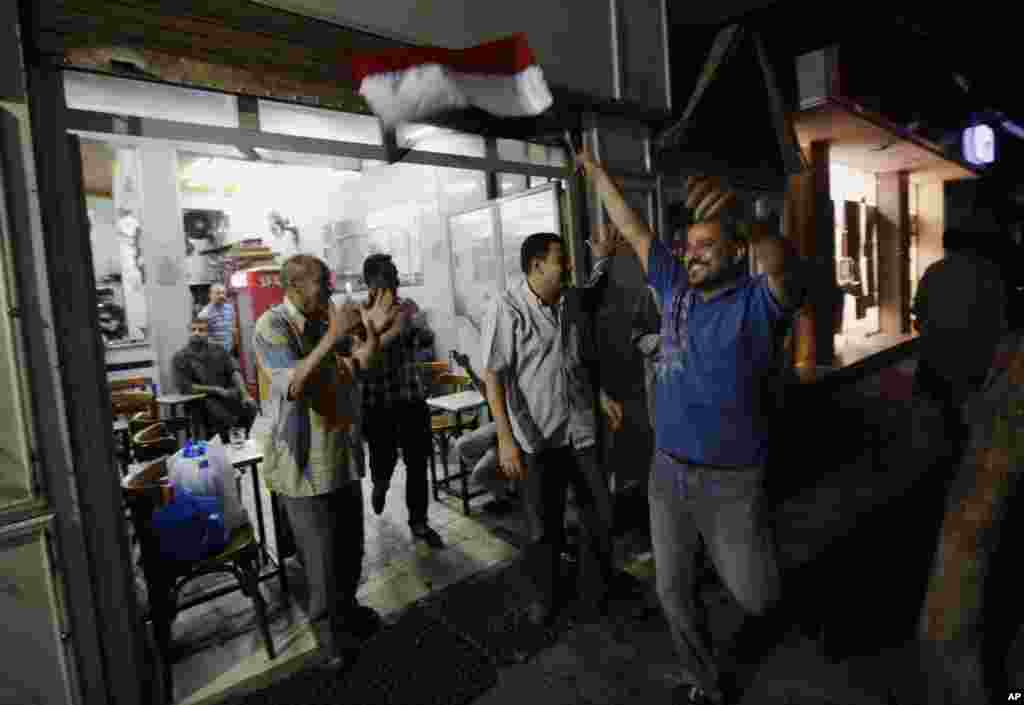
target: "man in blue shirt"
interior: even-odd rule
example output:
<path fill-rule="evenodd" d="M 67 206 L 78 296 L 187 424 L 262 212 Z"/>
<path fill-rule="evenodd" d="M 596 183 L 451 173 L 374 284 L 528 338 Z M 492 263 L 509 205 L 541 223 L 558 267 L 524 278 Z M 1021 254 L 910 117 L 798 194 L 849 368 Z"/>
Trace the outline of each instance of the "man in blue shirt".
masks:
<path fill-rule="evenodd" d="M 586 149 L 576 159 L 591 180 L 610 217 L 639 258 L 662 309 L 661 346 L 655 365 L 655 418 L 656 450 L 650 478 L 649 499 L 658 593 L 682 662 L 685 703 L 720 703 L 724 699 L 722 674 L 706 631 L 706 613 L 695 598 L 696 569 L 702 544 L 726 587 L 749 614 L 761 615 L 778 598 L 779 578 L 771 535 L 759 519 L 770 421 L 769 406 L 779 368 L 781 341 L 803 290 L 795 270 L 796 260 L 777 235 L 759 237 L 749 244 L 740 237 L 729 207 L 734 195 L 715 179 L 690 178 L 687 206 L 693 214 L 686 250 L 678 258 L 625 202 L 620 190 Z M 752 245 L 764 274 L 749 276 L 748 247 Z"/>
<path fill-rule="evenodd" d="M 211 286 L 210 293 L 210 302 L 199 312 L 198 317 L 209 321 L 209 341 L 220 346 L 230 354 L 237 346 L 237 336 L 235 326 L 235 311 L 233 305 L 227 301 L 227 294 L 225 284 L 217 283 Z"/>

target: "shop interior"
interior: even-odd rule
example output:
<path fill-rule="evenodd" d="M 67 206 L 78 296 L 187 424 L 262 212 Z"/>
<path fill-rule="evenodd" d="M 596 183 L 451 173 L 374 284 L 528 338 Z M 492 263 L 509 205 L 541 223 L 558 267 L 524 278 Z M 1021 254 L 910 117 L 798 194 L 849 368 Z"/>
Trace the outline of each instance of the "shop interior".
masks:
<path fill-rule="evenodd" d="M 115 416 L 122 473 L 147 456 L 147 445 L 135 431 L 153 419 L 166 419 L 176 411 L 156 401 L 176 392 L 169 361 L 188 341 L 190 319 L 208 302 L 212 284 L 224 282 L 238 314 L 239 360 L 247 383 L 259 394 L 249 341 L 253 323 L 264 310 L 281 299 L 278 275 L 281 262 L 294 253 L 310 253 L 322 258 L 332 270 L 336 302 L 363 297 L 362 262 L 371 253 L 391 253 L 399 270 L 402 295 L 418 303 L 436 337 L 434 355 L 423 361 L 434 395 L 465 389 L 465 369 L 454 362 L 452 351 L 469 355 L 470 365 L 479 371 L 479 340 L 484 310 L 497 292 L 520 281 L 520 242 L 533 231 L 563 232 L 569 199 L 563 177 L 566 154 L 561 148 L 511 140 L 494 140 L 501 160 L 552 169 L 495 174 L 496 197 L 490 199 L 484 170 L 311 153 L 80 131 L 80 144 L 101 332 L 106 349 Z M 171 625 L 171 702 L 202 703 L 220 693 L 301 667 L 316 657 L 316 636 L 301 612 L 305 589 L 302 568 L 278 541 L 276 515 L 252 471 L 236 464 L 242 500 L 250 516 L 264 509 L 259 528 L 269 554 L 261 582 L 274 657 L 268 653 L 254 603 L 239 591 L 181 610 Z M 366 557 L 359 599 L 386 617 L 421 597 L 516 554 L 521 517 L 491 517 L 479 511 L 480 500 L 467 512 L 458 491 L 431 501 L 430 521 L 448 547 L 436 553 L 408 539 L 404 502 L 392 501 L 380 517 L 370 511 L 367 485 Z M 352 142 L 380 143 L 379 127 L 373 118 L 264 101 L 260 112 L 262 129 Z M 172 101 L 166 87 L 151 85 L 143 92 L 130 82 L 69 73 L 66 85 L 69 106 L 147 115 Z M 438 155 L 484 157 L 485 138 L 423 125 L 406 128 L 403 143 Z M 186 585 L 178 597 L 184 603 L 232 585 L 232 577 L 206 576 Z M 446 459 L 454 472 L 459 464 L 442 440 L 447 417 L 434 417 L 438 473 Z M 147 605 L 147 580 L 137 544 L 133 554 L 140 604 Z M 168 426 L 156 451 L 177 451 L 182 434 Z M 187 115 L 189 91 L 173 89 L 187 98 L 175 103 L 182 119 L 211 121 L 210 112 Z M 404 472 L 397 470 L 390 495 L 403 497 Z M 469 423 L 485 410 L 475 409 L 462 422 Z M 256 448 L 249 439 L 242 455 Z"/>

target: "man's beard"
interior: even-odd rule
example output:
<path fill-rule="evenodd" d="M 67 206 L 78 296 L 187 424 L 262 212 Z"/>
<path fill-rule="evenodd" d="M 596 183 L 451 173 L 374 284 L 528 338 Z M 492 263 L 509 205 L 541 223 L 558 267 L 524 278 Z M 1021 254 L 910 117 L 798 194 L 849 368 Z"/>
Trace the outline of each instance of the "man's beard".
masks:
<path fill-rule="evenodd" d="M 192 336 L 190 339 L 190 344 L 192 348 L 198 349 L 204 347 L 208 342 L 206 338 Z"/>
<path fill-rule="evenodd" d="M 691 275 L 695 266 L 702 266 L 704 275 L 703 280 L 698 283 L 690 282 L 694 289 L 707 290 L 716 288 L 738 277 L 740 273 L 740 269 L 739 264 L 725 265 L 713 271 L 711 269 L 712 265 L 703 261 L 699 262 L 692 262 L 688 264 L 687 271 L 688 276 Z"/>

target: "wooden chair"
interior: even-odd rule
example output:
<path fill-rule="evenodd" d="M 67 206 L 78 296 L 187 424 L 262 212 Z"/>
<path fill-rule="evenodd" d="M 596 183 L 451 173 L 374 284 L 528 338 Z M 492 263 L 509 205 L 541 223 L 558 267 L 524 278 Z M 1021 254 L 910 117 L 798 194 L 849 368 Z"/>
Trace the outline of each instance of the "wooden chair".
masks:
<path fill-rule="evenodd" d="M 137 417 L 129 420 L 130 445 L 132 454 L 137 462 L 144 462 L 161 456 L 175 453 L 178 449 L 177 439 L 168 433 L 164 422 L 159 422 L 154 423 L 146 417 Z"/>
<path fill-rule="evenodd" d="M 248 524 L 233 531 L 227 546 L 217 554 L 195 562 L 169 561 L 160 554 L 159 539 L 152 525 L 152 513 L 168 499 L 168 488 L 160 483 L 143 479 L 138 484 L 128 481 L 122 483 L 123 496 L 129 508 L 133 527 L 141 549 L 141 561 L 148 594 L 149 609 L 146 617 L 152 621 L 161 663 L 161 675 L 166 702 L 173 700 L 173 676 L 171 656 L 172 623 L 179 612 L 238 590 L 252 599 L 268 657 L 273 660 L 276 655 L 269 627 L 266 603 L 259 589 L 258 546 L 252 527 Z M 182 602 L 178 599 L 180 591 L 190 582 L 203 576 L 220 573 L 233 575 L 237 584 L 218 588 Z"/>

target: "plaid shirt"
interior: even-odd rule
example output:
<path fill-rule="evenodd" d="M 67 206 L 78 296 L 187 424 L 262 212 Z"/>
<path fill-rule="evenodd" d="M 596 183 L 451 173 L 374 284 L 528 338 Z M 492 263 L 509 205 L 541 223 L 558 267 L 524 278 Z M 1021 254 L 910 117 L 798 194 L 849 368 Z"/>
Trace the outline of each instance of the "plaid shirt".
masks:
<path fill-rule="evenodd" d="M 427 327 L 422 313 L 411 299 L 400 299 L 401 314 L 407 318 L 404 330 L 399 337 L 378 354 L 378 360 L 360 375 L 364 410 L 385 408 L 399 402 L 418 401 L 426 399 L 426 388 L 422 370 L 417 366 L 416 352 L 430 346 L 433 342 L 433 334 Z"/>

